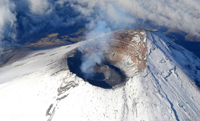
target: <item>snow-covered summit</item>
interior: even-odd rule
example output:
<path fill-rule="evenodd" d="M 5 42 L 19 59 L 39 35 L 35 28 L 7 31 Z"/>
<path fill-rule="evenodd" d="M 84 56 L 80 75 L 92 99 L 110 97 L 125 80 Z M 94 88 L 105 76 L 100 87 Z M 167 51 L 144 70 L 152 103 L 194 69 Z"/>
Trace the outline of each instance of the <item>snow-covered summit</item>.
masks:
<path fill-rule="evenodd" d="M 1 96 L 0 105 L 1 108 L 0 113 L 0 121 L 83 121 L 139 121 L 143 120 L 148 121 L 184 121 L 188 120 L 192 121 L 196 121 L 200 119 L 200 92 L 198 87 L 200 79 L 200 60 L 194 55 L 180 46 L 174 43 L 159 32 L 153 32 L 147 31 L 146 34 L 147 47 L 148 51 L 147 56 L 147 65 L 146 69 L 128 80 L 125 85 L 114 89 L 104 89 L 90 84 L 69 71 L 66 59 L 67 55 L 73 50 L 81 45 L 83 43 L 79 43 L 72 45 L 64 46 L 54 49 L 36 51 L 22 59 L 10 65 L 0 68 L 0 98 Z"/>

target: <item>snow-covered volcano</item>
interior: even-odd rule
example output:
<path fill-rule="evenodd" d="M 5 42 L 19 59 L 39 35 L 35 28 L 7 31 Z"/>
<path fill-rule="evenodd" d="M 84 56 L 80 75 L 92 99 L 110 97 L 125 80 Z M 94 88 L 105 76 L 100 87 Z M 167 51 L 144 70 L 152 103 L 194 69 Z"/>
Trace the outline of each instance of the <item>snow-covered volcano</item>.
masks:
<path fill-rule="evenodd" d="M 83 121 L 139 121 L 143 120 L 148 121 L 198 121 L 200 118 L 200 93 L 199 89 L 200 81 L 200 61 L 195 55 L 176 44 L 167 38 L 162 33 L 156 32 L 146 31 L 145 34 L 147 45 L 147 63 L 144 69 L 135 75 L 128 79 L 124 85 L 111 89 L 106 89 L 96 86 L 94 86 L 80 78 L 70 71 L 67 61 L 67 57 L 77 48 L 88 42 L 87 41 L 78 43 L 73 45 L 64 46 L 54 49 L 35 51 L 18 61 L 4 67 L 0 68 L 0 98 L 1 96 L 0 105 L 0 121 Z M 138 40 L 142 38 L 134 38 Z"/>

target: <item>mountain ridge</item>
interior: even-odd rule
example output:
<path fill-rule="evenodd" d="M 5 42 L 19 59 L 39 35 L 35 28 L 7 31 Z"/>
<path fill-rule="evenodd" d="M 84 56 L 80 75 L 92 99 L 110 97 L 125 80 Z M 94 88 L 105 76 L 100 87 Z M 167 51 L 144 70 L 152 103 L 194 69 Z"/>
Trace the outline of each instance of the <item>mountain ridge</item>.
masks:
<path fill-rule="evenodd" d="M 4 114 L 0 119 L 4 121 L 16 120 L 25 121 L 29 120 L 48 121 L 61 121 L 67 120 L 78 121 L 82 120 L 86 121 L 108 121 L 112 120 L 114 121 L 147 120 L 151 121 L 156 120 L 170 121 L 189 120 L 198 120 L 200 115 L 200 102 L 200 92 L 198 87 L 200 75 L 200 60 L 195 55 L 176 44 L 159 32 L 154 32 L 146 31 L 147 39 L 147 68 L 137 75 L 128 80 L 125 85 L 112 89 L 104 89 L 90 84 L 69 71 L 67 62 L 66 61 L 67 55 L 76 48 L 87 42 L 87 41 L 82 42 L 72 45 L 63 46 L 58 48 L 38 51 L 31 54 L 19 61 L 13 63 L 13 64 L 0 68 L 0 74 L 5 76 L 0 78 L 1 82 L 0 89 L 0 96 L 4 97 L 0 102 L 2 109 L 0 113 Z M 23 70 L 22 72 L 18 72 L 18 70 Z M 38 56 L 33 55 L 38 54 Z"/>

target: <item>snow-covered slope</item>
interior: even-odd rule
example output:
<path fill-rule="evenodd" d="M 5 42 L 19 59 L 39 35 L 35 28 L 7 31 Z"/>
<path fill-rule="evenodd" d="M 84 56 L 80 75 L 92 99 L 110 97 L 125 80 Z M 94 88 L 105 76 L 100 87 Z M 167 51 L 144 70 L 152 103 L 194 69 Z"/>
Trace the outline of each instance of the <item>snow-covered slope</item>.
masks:
<path fill-rule="evenodd" d="M 147 32 L 147 42 L 148 52 L 147 67 L 144 71 L 128 80 L 125 85 L 114 89 L 105 89 L 93 86 L 86 82 L 69 71 L 66 60 L 66 54 L 81 44 L 81 43 L 73 45 L 65 46 L 54 49 L 33 52 L 28 56 L 10 65 L 0 68 L 0 98 L 1 96 L 0 105 L 0 121 L 138 121 L 142 120 L 149 121 L 172 121 L 176 120 L 180 121 L 184 121 L 188 120 L 193 121 L 198 121 L 200 118 L 200 93 L 199 88 L 195 85 L 199 85 L 198 81 L 200 81 L 200 60 L 190 52 L 172 42 L 159 32 Z"/>

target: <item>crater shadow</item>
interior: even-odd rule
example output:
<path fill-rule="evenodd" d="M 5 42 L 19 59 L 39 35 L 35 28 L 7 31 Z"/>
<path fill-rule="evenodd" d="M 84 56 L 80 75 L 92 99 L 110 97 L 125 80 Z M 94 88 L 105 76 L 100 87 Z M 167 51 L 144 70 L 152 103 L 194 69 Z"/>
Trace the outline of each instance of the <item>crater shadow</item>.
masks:
<path fill-rule="evenodd" d="M 77 50 L 71 54 L 71 55 L 67 57 L 68 66 L 70 71 L 75 74 L 79 77 L 83 79 L 83 80 L 88 82 L 92 85 L 100 87 L 106 89 L 112 89 L 112 88 L 125 82 L 126 78 L 126 77 L 121 71 L 121 70 L 108 62 L 104 62 L 100 65 L 96 64 L 94 67 L 95 72 L 91 74 L 93 76 L 88 77 L 86 74 L 81 71 L 80 67 L 82 63 L 82 58 L 84 55 L 81 51 Z"/>

